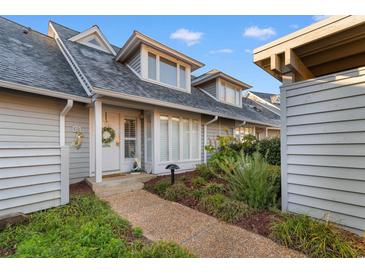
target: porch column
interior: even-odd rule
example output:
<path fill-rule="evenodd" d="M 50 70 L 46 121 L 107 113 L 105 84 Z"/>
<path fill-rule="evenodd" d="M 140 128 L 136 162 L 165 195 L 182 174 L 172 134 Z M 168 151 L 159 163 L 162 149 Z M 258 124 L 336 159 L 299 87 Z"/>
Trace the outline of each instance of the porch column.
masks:
<path fill-rule="evenodd" d="M 268 128 L 266 126 L 265 131 L 265 137 L 268 138 Z"/>
<path fill-rule="evenodd" d="M 94 148 L 95 154 L 95 179 L 96 183 L 101 183 L 102 181 L 102 102 L 100 101 L 95 101 L 94 104 L 94 119 L 95 141 L 95 150 Z"/>

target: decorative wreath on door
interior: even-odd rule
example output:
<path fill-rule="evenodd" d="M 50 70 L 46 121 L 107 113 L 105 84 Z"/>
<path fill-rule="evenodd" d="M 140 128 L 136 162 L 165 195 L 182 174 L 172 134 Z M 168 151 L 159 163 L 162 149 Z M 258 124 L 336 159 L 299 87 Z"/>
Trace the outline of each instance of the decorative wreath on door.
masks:
<path fill-rule="evenodd" d="M 114 142 L 115 136 L 115 130 L 113 128 L 109 127 L 103 127 L 102 134 L 102 143 L 105 144 L 110 144 L 113 140 Z"/>

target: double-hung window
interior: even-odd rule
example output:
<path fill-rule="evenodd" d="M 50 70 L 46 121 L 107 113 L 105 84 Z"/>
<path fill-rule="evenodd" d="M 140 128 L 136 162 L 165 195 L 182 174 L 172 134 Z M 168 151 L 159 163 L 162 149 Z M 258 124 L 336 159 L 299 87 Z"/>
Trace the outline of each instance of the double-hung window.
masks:
<path fill-rule="evenodd" d="M 221 84 L 219 92 L 219 100 L 223 102 L 225 102 L 229 104 L 240 106 L 240 91 L 232 85 L 229 84 L 224 82 L 224 83 Z"/>
<path fill-rule="evenodd" d="M 178 118 L 174 118 L 174 116 L 171 120 L 171 142 L 172 156 L 172 160 L 176 161 L 179 160 L 180 160 L 180 119 Z"/>

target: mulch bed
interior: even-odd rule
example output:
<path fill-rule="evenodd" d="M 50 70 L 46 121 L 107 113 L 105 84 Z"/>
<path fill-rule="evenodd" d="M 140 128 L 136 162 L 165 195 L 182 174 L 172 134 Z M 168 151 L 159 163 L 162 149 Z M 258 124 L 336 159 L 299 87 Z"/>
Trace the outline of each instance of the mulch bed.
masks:
<path fill-rule="evenodd" d="M 90 186 L 85 182 L 87 181 L 81 181 L 81 182 L 73 184 L 70 185 L 70 194 L 73 195 L 91 194 L 93 193 L 93 191 Z"/>
<path fill-rule="evenodd" d="M 255 233 L 268 237 L 270 233 L 270 229 L 272 222 L 280 219 L 282 217 L 280 215 L 274 212 L 270 211 L 261 211 L 259 212 L 255 212 L 251 214 L 245 218 L 237 222 L 233 223 L 235 225 Z M 192 171 L 190 172 L 181 173 L 175 175 L 175 182 L 176 182 L 184 178 L 184 183 L 187 187 L 192 188 L 192 179 L 199 176 L 199 171 Z M 177 202 L 181 204 L 209 215 L 207 212 L 201 210 L 198 206 L 199 200 L 192 197 L 184 199 Z M 153 185 L 154 185 L 163 180 L 170 179 L 170 175 L 163 176 L 159 176 L 145 183 L 146 187 L 145 189 L 150 192 L 154 194 L 158 195 L 153 189 Z M 214 178 L 210 180 L 209 179 L 209 183 L 218 183 L 226 185 L 227 182 L 219 178 Z"/>

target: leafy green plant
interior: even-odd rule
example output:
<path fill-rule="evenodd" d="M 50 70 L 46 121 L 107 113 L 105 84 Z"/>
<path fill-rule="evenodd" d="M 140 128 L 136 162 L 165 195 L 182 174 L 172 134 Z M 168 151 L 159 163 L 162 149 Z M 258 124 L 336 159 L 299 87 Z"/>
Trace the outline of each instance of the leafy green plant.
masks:
<path fill-rule="evenodd" d="M 134 227 L 132 231 L 133 236 L 137 238 L 141 238 L 143 236 L 143 232 L 142 228 L 138 227 Z"/>
<path fill-rule="evenodd" d="M 0 257 L 27 257 L 76 258 L 85 257 L 89 258 L 112 257 L 148 257 L 191 256 L 187 252 L 176 245 L 161 243 L 147 244 L 137 240 L 131 241 L 133 231 L 130 224 L 127 220 L 121 218 L 111 210 L 108 204 L 99 200 L 95 195 L 82 195 L 80 196 L 72 196 L 70 204 L 63 206 L 34 213 L 30 215 L 28 224 L 14 225 L 9 226 L 0 232 Z"/>
<path fill-rule="evenodd" d="M 280 166 L 272 165 L 268 165 L 268 174 L 269 172 L 268 181 L 271 182 L 273 185 L 273 192 L 274 190 L 279 201 L 281 197 L 281 168 Z"/>
<path fill-rule="evenodd" d="M 141 252 L 141 257 L 148 258 L 189 258 L 195 257 L 186 249 L 181 247 L 174 243 L 163 241 L 159 241 L 143 248 Z"/>
<path fill-rule="evenodd" d="M 229 222 L 234 222 L 238 221 L 243 218 L 248 214 L 249 210 L 247 205 L 243 203 L 236 200 L 233 200 L 221 194 L 215 194 L 213 195 L 204 196 L 201 200 L 198 206 L 200 209 L 222 220 Z"/>
<path fill-rule="evenodd" d="M 155 191 L 158 195 L 163 196 L 165 193 L 167 189 L 167 188 L 171 186 L 170 180 L 166 179 L 165 180 L 161 180 L 161 181 L 156 183 L 153 187 L 154 193 Z"/>
<path fill-rule="evenodd" d="M 196 169 L 201 177 L 202 177 L 206 180 L 208 181 L 212 178 L 214 177 L 214 173 L 212 173 L 212 172 L 208 166 L 207 164 L 200 164 L 196 166 Z"/>
<path fill-rule="evenodd" d="M 217 162 L 222 174 L 223 175 L 217 174 L 217 176 L 222 176 L 228 183 L 232 197 L 247 204 L 252 208 L 257 209 L 266 209 L 277 206 L 277 196 L 274 183 L 275 178 L 271 177 L 270 180 L 268 165 L 262 155 L 256 152 L 251 156 L 245 156 L 242 152 L 237 159 L 234 161 L 230 158 L 223 159 L 221 162 Z"/>
<path fill-rule="evenodd" d="M 360 250 L 350 241 L 346 239 L 343 233 L 331 223 L 327 222 L 321 222 L 313 219 L 305 215 L 298 215 L 288 214 L 284 216 L 284 220 L 274 222 L 271 228 L 271 237 L 280 243 L 286 246 L 303 252 L 310 257 L 334 257 L 338 258 L 355 257 L 361 256 Z"/>
<path fill-rule="evenodd" d="M 258 152 L 262 154 L 266 159 L 267 162 L 271 165 L 276 165 L 280 166 L 281 161 L 280 144 L 280 138 L 266 138 L 259 141 L 257 147 Z"/>
<path fill-rule="evenodd" d="M 164 196 L 167 200 L 176 201 L 180 201 L 188 197 L 191 195 L 190 190 L 185 184 L 181 183 L 177 183 L 173 185 L 172 185 L 166 189 Z"/>
<path fill-rule="evenodd" d="M 205 179 L 202 177 L 196 177 L 192 179 L 192 184 L 194 188 L 199 188 L 203 186 L 207 183 Z"/>
<path fill-rule="evenodd" d="M 223 184 L 213 183 L 208 183 L 203 189 L 203 190 L 206 195 L 210 195 L 214 194 L 221 193 L 221 194 L 225 192 L 225 186 Z"/>

